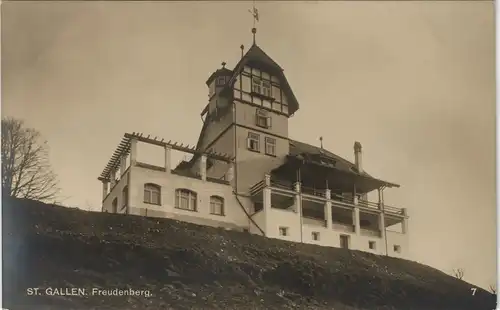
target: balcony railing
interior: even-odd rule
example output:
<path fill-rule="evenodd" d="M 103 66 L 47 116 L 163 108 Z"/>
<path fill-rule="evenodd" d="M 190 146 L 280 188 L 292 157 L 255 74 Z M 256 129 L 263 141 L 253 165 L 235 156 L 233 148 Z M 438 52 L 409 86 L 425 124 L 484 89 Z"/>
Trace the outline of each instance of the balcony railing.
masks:
<path fill-rule="evenodd" d="M 337 202 L 339 206 L 348 207 L 352 207 L 356 206 L 353 196 L 347 196 L 331 193 L 331 199 L 334 205 Z M 302 186 L 300 189 L 302 194 L 313 196 L 324 199 L 326 199 L 326 189 L 318 189 Z M 281 180 L 271 179 L 270 184 L 271 187 L 288 191 L 295 191 L 295 184 Z M 381 209 L 379 203 L 358 199 L 357 206 L 363 208 L 378 211 Z M 403 209 L 386 205 L 381 206 L 385 213 L 396 215 L 405 215 Z M 260 192 L 265 186 L 265 179 L 257 183 L 250 188 L 250 194 L 253 196 Z"/>
<path fill-rule="evenodd" d="M 254 195 L 260 191 L 265 187 L 265 181 L 263 180 L 253 185 L 250 189 L 250 194 L 253 195 Z"/>
<path fill-rule="evenodd" d="M 326 198 L 326 190 L 322 189 L 318 189 L 301 186 L 301 192 L 304 194 Z"/>
<path fill-rule="evenodd" d="M 351 233 L 355 231 L 355 227 L 354 225 L 350 225 L 341 223 L 333 222 L 332 224 L 332 228 L 337 231 L 346 232 Z"/>
<path fill-rule="evenodd" d="M 361 228 L 360 230 L 360 234 L 364 236 L 379 237 L 381 236 L 381 232 L 379 230 L 369 229 L 365 229 Z"/>
<path fill-rule="evenodd" d="M 294 185 L 293 183 L 281 181 L 271 179 L 271 187 L 273 187 L 288 190 L 295 190 Z"/>

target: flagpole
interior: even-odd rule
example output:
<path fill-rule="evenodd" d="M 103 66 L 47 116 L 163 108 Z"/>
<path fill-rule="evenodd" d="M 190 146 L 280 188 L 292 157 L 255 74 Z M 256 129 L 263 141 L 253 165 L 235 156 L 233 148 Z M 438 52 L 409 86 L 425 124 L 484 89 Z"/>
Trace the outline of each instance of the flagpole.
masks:
<path fill-rule="evenodd" d="M 256 26 L 256 15 L 255 15 L 256 13 L 255 0 L 253 0 L 253 17 L 254 15 L 253 22 L 253 28 L 257 27 Z"/>
<path fill-rule="evenodd" d="M 253 18 L 253 26 L 252 30 L 253 36 L 253 43 L 255 46 L 256 42 L 255 40 L 256 30 L 256 23 L 259 19 L 257 7 L 256 9 L 255 4 L 255 0 L 253 0 L 253 8 L 252 12 L 251 10 L 248 11 L 252 14 Z"/>

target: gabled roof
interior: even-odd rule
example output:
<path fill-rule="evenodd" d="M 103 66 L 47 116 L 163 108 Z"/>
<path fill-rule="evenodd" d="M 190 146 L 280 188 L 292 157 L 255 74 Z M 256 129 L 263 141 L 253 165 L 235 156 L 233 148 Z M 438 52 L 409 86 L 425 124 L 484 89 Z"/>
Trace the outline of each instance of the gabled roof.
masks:
<path fill-rule="evenodd" d="M 388 182 L 380 180 L 370 175 L 364 171 L 360 173 L 357 168 L 355 164 L 329 151 L 316 146 L 293 140 L 289 140 L 290 148 L 289 152 L 289 156 L 320 164 L 324 166 L 331 166 L 328 163 L 323 163 L 323 158 L 332 160 L 334 162 L 331 167 L 335 169 L 367 178 L 372 179 L 385 184 L 386 186 L 395 187 L 399 187 L 398 184 Z"/>
<path fill-rule="evenodd" d="M 301 156 L 305 159 L 313 160 L 313 161 L 317 160 L 319 161 L 322 157 L 333 160 L 337 169 L 353 173 L 360 174 L 357 169 L 355 164 L 325 149 L 305 143 L 294 140 L 289 140 L 290 148 L 289 155 L 299 157 Z M 370 175 L 365 172 L 360 173 L 363 175 L 369 176 Z"/>
<path fill-rule="evenodd" d="M 246 53 L 240 60 L 235 67 L 233 71 L 233 75 L 230 81 L 233 82 L 236 80 L 236 76 L 242 71 L 245 65 L 256 65 L 261 67 L 269 71 L 277 76 L 281 83 L 284 91 L 288 99 L 289 113 L 292 114 L 296 112 L 299 108 L 299 104 L 283 72 L 284 70 L 270 57 L 259 47 L 254 43 Z"/>

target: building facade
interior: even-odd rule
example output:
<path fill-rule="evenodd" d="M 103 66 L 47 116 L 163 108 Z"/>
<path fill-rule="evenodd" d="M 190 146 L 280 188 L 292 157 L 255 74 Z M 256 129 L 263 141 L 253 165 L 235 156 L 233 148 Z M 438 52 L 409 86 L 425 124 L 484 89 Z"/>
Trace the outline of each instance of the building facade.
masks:
<path fill-rule="evenodd" d="M 120 213 L 174 219 L 198 224 L 243 231 L 267 237 L 326 246 L 342 247 L 408 259 L 408 217 L 406 209 L 387 206 L 383 198 L 384 189 L 400 185 L 381 180 L 366 173 L 362 164 L 362 148 L 359 142 L 354 143 L 354 164 L 325 149 L 290 139 L 288 132 L 288 121 L 299 109 L 299 104 L 280 66 L 254 43 L 232 70 L 225 68 L 225 63 L 208 78 L 209 100 L 202 112 L 203 126 L 196 146 L 188 147 L 135 133 L 125 135 L 99 179 L 103 184 L 103 212 Z M 137 161 L 137 146 L 140 142 L 164 148 L 165 162 L 161 167 Z M 190 153 L 193 157 L 171 168 L 171 154 L 173 150 Z M 378 191 L 378 201 L 368 202 L 368 193 Z"/>

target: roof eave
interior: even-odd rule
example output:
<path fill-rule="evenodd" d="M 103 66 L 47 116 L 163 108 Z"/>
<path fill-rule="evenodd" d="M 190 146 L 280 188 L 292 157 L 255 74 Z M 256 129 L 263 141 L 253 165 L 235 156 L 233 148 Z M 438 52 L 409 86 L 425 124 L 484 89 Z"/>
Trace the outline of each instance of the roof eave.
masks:
<path fill-rule="evenodd" d="M 401 186 L 398 184 L 394 183 L 375 178 L 367 174 L 366 172 L 362 174 L 357 173 L 350 171 L 343 170 L 336 167 L 328 166 L 318 162 L 312 161 L 307 161 L 306 163 L 317 165 L 325 168 L 326 169 L 332 169 L 343 173 L 347 173 L 352 175 L 356 177 L 360 177 L 371 181 L 374 181 L 380 184 L 380 187 L 384 186 L 390 188 L 398 188 Z M 291 155 L 287 155 L 288 158 L 292 158 L 295 160 L 303 161 L 297 156 Z"/>

